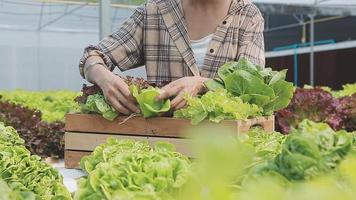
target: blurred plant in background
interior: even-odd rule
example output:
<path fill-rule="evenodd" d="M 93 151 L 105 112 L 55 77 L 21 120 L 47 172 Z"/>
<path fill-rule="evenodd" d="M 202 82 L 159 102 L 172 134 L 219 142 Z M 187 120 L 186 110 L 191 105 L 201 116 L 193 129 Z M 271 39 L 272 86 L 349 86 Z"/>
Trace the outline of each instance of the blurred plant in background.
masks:
<path fill-rule="evenodd" d="M 64 122 L 64 117 L 66 113 L 73 111 L 78 111 L 79 107 L 74 101 L 75 98 L 81 94 L 79 93 L 65 90 L 47 91 L 28 91 L 19 89 L 12 91 L 0 91 L 0 101 L 8 101 L 15 104 L 22 105 L 30 109 L 40 110 L 42 114 L 42 120 L 47 122 L 51 122 L 60 121 Z"/>
<path fill-rule="evenodd" d="M 21 90 L 17 90 L 13 91 L 0 91 L 0 121 L 4 122 L 6 125 L 14 127 L 25 141 L 25 146 L 33 154 L 43 157 L 57 157 L 62 158 L 64 154 L 64 143 L 63 139 L 64 131 L 64 122 L 65 114 L 69 112 L 74 112 L 80 108 L 74 100 L 79 94 L 79 93 L 71 91 L 37 91 L 37 92 Z"/>
<path fill-rule="evenodd" d="M 340 199 L 354 199 L 356 186 L 356 156 L 354 151 L 355 141 L 355 133 L 335 132 L 326 124 L 303 121 L 300 127 L 293 134 L 286 136 L 276 133 L 268 134 L 259 129 L 251 130 L 248 135 L 240 135 L 237 140 L 230 131 L 211 127 L 203 129 L 198 129 L 191 131 L 196 139 L 196 151 L 199 157 L 193 170 L 194 175 L 185 186 L 179 199 L 211 200 L 215 199 L 258 200 L 276 200 L 325 199 L 329 200 Z M 267 163 L 284 161 L 285 166 L 277 165 L 273 166 L 269 172 L 257 173 L 254 167 L 261 169 L 261 162 L 255 162 L 261 158 Z M 310 172 L 315 175 L 302 180 L 295 176 L 294 172 L 298 171 L 303 172 Z M 311 162 L 312 154 L 322 156 L 317 162 Z M 327 164 L 329 170 L 323 171 Z M 314 152 L 312 146 L 316 148 Z"/>

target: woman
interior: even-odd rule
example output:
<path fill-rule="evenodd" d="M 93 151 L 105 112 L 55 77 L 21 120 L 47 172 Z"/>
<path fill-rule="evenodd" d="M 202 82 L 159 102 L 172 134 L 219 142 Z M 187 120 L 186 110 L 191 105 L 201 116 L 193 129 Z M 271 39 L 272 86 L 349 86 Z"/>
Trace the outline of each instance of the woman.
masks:
<path fill-rule="evenodd" d="M 159 84 L 166 82 L 171 82 L 162 88 L 162 92 L 158 99 L 174 97 L 171 103 L 173 109 L 178 109 L 185 106 L 184 94 L 196 95 L 205 91 L 204 82 L 209 79 L 214 78 L 220 66 L 229 61 L 235 61 L 243 57 L 260 66 L 264 66 L 264 45 L 263 36 L 264 20 L 257 7 L 248 0 L 152 0 L 136 9 L 131 17 L 124 23 L 120 29 L 101 41 L 97 46 L 88 46 L 80 63 L 80 73 L 90 82 L 96 84 L 101 88 L 107 101 L 120 112 L 128 115 L 139 110 L 134 99 L 130 93 L 127 84 L 120 78 L 111 72 L 117 65 L 122 71 L 145 65 L 148 81 Z"/>

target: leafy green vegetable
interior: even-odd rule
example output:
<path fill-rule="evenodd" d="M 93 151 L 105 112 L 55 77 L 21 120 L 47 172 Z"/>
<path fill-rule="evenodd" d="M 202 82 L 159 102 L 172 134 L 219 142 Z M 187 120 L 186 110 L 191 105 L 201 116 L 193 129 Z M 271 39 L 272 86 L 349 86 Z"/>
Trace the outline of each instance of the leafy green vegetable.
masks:
<path fill-rule="evenodd" d="M 267 83 L 270 85 L 272 85 L 278 82 L 283 80 L 283 82 L 286 78 L 287 71 L 286 69 L 281 71 L 280 71 L 276 73 L 272 76 L 270 81 Z"/>
<path fill-rule="evenodd" d="M 46 163 L 41 161 L 40 157 L 33 155 L 31 156 L 29 151 L 22 145 L 24 141 L 20 139 L 15 129 L 11 127 L 6 127 L 2 124 L 0 124 L 0 178 L 6 182 L 12 190 L 23 192 L 24 198 L 31 199 L 31 192 L 35 194 L 36 199 L 40 200 L 55 199 L 69 200 L 72 196 L 70 194 L 62 183 L 62 178 L 59 174 L 59 172 Z"/>
<path fill-rule="evenodd" d="M 237 139 L 235 131 L 213 124 L 206 127 L 204 126 L 198 126 L 189 132 L 189 136 L 195 141 L 193 150 L 196 154 L 198 159 L 196 161 L 192 172 L 193 176 L 189 180 L 186 186 L 177 199 L 183 200 L 186 199 L 199 199 L 203 200 L 224 199 L 235 199 L 233 194 L 237 193 L 237 189 L 233 186 L 245 172 L 245 167 L 250 165 L 253 161 L 254 154 L 254 150 L 252 146 Z"/>
<path fill-rule="evenodd" d="M 337 91 L 333 91 L 332 93 L 334 97 L 339 98 L 349 96 L 351 96 L 356 93 L 356 83 L 352 84 L 347 84 L 343 85 L 343 90 Z"/>
<path fill-rule="evenodd" d="M 115 109 L 106 102 L 104 96 L 100 94 L 96 94 L 88 96 L 86 103 L 83 105 L 82 106 L 82 110 L 86 112 L 92 112 L 100 114 L 106 119 L 111 121 L 115 119 L 119 114 Z"/>
<path fill-rule="evenodd" d="M 191 97 L 187 96 L 186 98 L 188 107 L 175 111 L 174 117 L 178 118 L 182 118 L 191 119 L 191 124 L 196 125 L 203 121 L 204 119 L 208 119 L 213 122 L 217 123 L 225 119 L 229 119 L 234 120 L 238 119 L 243 120 L 261 115 L 261 110 L 255 105 L 245 103 L 238 97 L 233 96 L 225 90 L 221 88 L 221 90 L 207 92 L 207 93 L 199 98 L 197 97 Z"/>
<path fill-rule="evenodd" d="M 156 101 L 156 97 L 160 94 L 160 89 L 151 87 L 143 89 L 133 83 L 130 87 L 130 91 L 137 101 L 140 107 L 142 113 L 145 118 L 158 116 L 161 112 L 162 113 L 169 111 L 170 107 L 170 100 Z M 96 92 L 87 96 L 85 101 L 81 101 L 80 103 L 82 111 L 88 113 L 95 113 L 100 114 L 106 119 L 111 121 L 115 119 L 119 114 L 115 109 L 107 103 L 104 97 L 100 92 Z"/>
<path fill-rule="evenodd" d="M 25 106 L 29 108 L 41 111 L 42 115 L 42 119 L 47 122 L 61 121 L 63 122 L 66 113 L 80 110 L 74 100 L 80 93 L 65 90 L 51 91 L 42 91 L 38 92 L 32 91 L 27 91 L 18 89 L 14 91 L 4 91 L 0 92 L 0 101 L 8 101 L 17 104 Z"/>
<path fill-rule="evenodd" d="M 41 120 L 41 112 L 37 110 L 27 108 L 20 105 L 16 104 L 10 102 L 0 101 L 0 121 L 3 121 L 6 126 L 10 126 L 14 127 L 17 131 L 21 138 L 25 140 L 24 146 L 33 154 L 43 157 L 54 157 L 63 158 L 64 154 L 64 143 L 63 139 L 64 133 L 64 122 L 55 122 L 49 123 Z"/>
<path fill-rule="evenodd" d="M 355 99 L 355 106 L 356 104 L 356 98 L 350 97 L 344 97 L 350 99 L 344 99 L 347 101 L 342 101 L 333 97 L 330 93 L 318 87 L 311 89 L 297 88 L 294 93 L 293 97 L 288 107 L 278 111 L 275 115 L 276 115 L 276 125 L 277 129 L 285 134 L 288 134 L 292 128 L 296 128 L 304 119 L 308 119 L 317 122 L 324 122 L 326 123 L 335 130 L 339 130 L 344 127 L 345 120 L 347 120 L 349 125 L 345 127 L 349 127 L 352 131 L 353 124 L 356 124 L 352 122 L 352 113 L 347 112 L 353 110 L 348 108 L 353 107 L 352 99 Z M 345 115 L 345 114 L 347 114 L 347 119 Z"/>
<path fill-rule="evenodd" d="M 140 90 L 136 85 L 131 85 L 130 88 L 131 92 L 136 99 L 145 118 L 158 116 L 159 113 L 163 113 L 169 111 L 170 109 L 170 100 L 164 100 L 158 101 L 157 102 L 156 97 L 158 97 L 161 91 L 157 88 L 149 87 L 150 88 Z"/>
<path fill-rule="evenodd" d="M 227 76 L 224 81 L 226 89 L 233 94 L 237 96 L 243 95 L 246 94 L 257 94 L 267 96 L 267 97 L 274 98 L 274 93 L 272 88 L 268 87 L 268 85 L 264 83 L 264 80 L 247 71 L 238 69 L 232 73 Z"/>
<path fill-rule="evenodd" d="M 286 136 L 278 132 L 266 133 L 262 128 L 258 127 L 254 128 L 253 128 L 246 133 L 248 134 L 243 134 L 239 136 L 239 139 L 245 143 L 249 144 L 255 148 L 255 152 L 254 163 L 253 165 L 256 165 L 267 160 L 271 160 L 273 159 L 281 152 L 282 148 L 282 144 L 284 143 Z"/>
<path fill-rule="evenodd" d="M 226 88 L 228 92 L 240 97 L 245 102 L 255 104 L 263 109 L 263 115 L 271 115 L 275 111 L 282 109 L 288 105 L 293 95 L 294 88 L 292 83 L 285 81 L 287 70 L 283 70 L 278 72 L 268 68 L 261 69 L 260 67 L 255 65 L 243 58 L 236 62 L 229 62 L 222 66 L 218 71 L 218 77 L 214 80 L 207 81 L 205 84 L 209 90 L 214 91 L 220 88 Z"/>
<path fill-rule="evenodd" d="M 174 152 L 173 146 L 166 143 L 156 144 L 155 148 L 151 148 L 147 143 L 124 140 L 109 139 L 106 144 L 101 145 L 89 156 L 82 159 L 81 166 L 89 175 L 79 181 L 79 189 L 75 195 L 75 199 L 140 199 L 145 200 L 152 199 L 175 199 L 179 200 L 190 199 L 205 200 L 210 199 L 247 200 L 272 199 L 289 200 L 321 198 L 331 200 L 340 198 L 350 200 L 354 199 L 356 188 L 356 157 L 352 149 L 356 149 L 356 134 L 343 131 L 335 132 L 326 124 L 305 120 L 289 135 L 283 135 L 277 132 L 269 134 L 259 128 L 253 128 L 247 134 L 238 136 L 230 130 L 214 126 L 196 128 L 190 131 L 190 135 L 194 141 L 195 146 L 194 150 L 199 159 L 195 160 L 193 165 L 183 157 L 176 157 L 180 154 Z M 181 161 L 176 165 L 177 159 Z"/>
<path fill-rule="evenodd" d="M 338 100 L 340 100 L 341 108 L 344 112 L 346 116 L 344 119 L 344 126 L 345 130 L 350 131 L 356 131 L 356 93 L 351 96 L 349 96 L 343 97 Z"/>
<path fill-rule="evenodd" d="M 79 188 L 75 195 L 74 199 L 172 199 L 175 195 L 185 183 L 190 174 L 190 161 L 184 156 L 174 151 L 174 147 L 170 144 L 166 143 L 158 143 L 152 148 L 145 142 L 137 142 L 130 140 L 118 140 L 111 138 L 105 143 L 96 148 L 90 156 L 84 157 L 81 161 L 82 168 L 88 173 L 88 177 L 82 178 L 79 182 Z"/>
<path fill-rule="evenodd" d="M 282 109 L 286 107 L 290 102 L 293 96 L 293 92 L 290 91 L 294 91 L 294 86 L 291 84 L 283 80 L 280 80 L 270 85 L 274 91 L 276 98 L 264 106 L 264 110 L 272 112 L 273 111 L 277 111 Z"/>
<path fill-rule="evenodd" d="M 290 104 L 287 108 L 279 111 L 276 115 L 277 126 L 282 132 L 287 133 L 291 127 L 296 125 L 303 119 L 307 118 L 317 122 L 326 122 L 335 130 L 344 129 L 348 131 L 356 131 L 356 83 L 354 84 L 347 84 L 342 87 L 345 89 L 338 91 L 332 91 L 331 88 L 325 87 L 313 87 L 305 85 L 303 89 L 297 88 Z"/>
<path fill-rule="evenodd" d="M 18 191 L 10 189 L 6 182 L 4 182 L 1 178 L 0 181 L 0 200 L 35 200 L 35 195 L 31 192 L 26 192 Z"/>
<path fill-rule="evenodd" d="M 189 181 L 184 189 L 177 198 L 181 200 L 188 199 L 204 200 L 211 199 L 244 200 L 259 200 L 261 199 L 272 200 L 328 199 L 326 200 L 343 199 L 351 200 L 355 198 L 356 180 L 356 158 L 350 151 L 347 157 L 342 153 L 343 160 L 333 160 L 337 164 L 325 173 L 318 172 L 319 166 L 313 163 L 322 163 L 325 161 L 319 161 L 313 158 L 319 156 L 323 158 L 331 152 L 334 152 L 334 148 L 327 150 L 320 150 L 331 143 L 331 136 L 338 135 L 333 138 L 341 137 L 336 141 L 345 141 L 342 133 L 331 133 L 331 129 L 323 124 L 303 122 L 295 134 L 302 135 L 306 138 L 302 138 L 289 135 L 285 136 L 278 133 L 273 133 L 270 135 L 259 129 L 252 129 L 248 135 L 241 135 L 240 142 L 236 141 L 233 137 L 229 137 L 232 133 L 220 127 L 217 129 L 207 128 L 194 130 L 191 134 L 200 135 L 198 142 L 199 152 L 199 157 L 194 168 L 194 176 Z M 274 163 L 276 157 L 281 158 L 282 153 L 285 164 L 289 163 L 284 172 L 293 174 L 295 179 L 299 173 L 304 171 L 305 175 L 313 175 L 307 180 L 288 179 L 282 174 L 280 169 Z M 255 174 L 258 170 L 265 169 L 270 166 L 269 171 L 251 176 L 250 172 Z M 234 182 L 247 175 L 243 182 Z M 255 155 L 251 152 L 251 146 L 254 147 Z M 260 165 L 263 162 L 254 162 L 258 157 L 257 161 L 264 161 L 264 164 Z M 311 148 L 316 149 L 317 153 L 312 152 Z M 253 167 L 257 163 L 259 168 Z M 346 145 L 347 142 L 340 142 Z M 334 146 L 338 146 L 335 142 Z"/>
<path fill-rule="evenodd" d="M 350 84 L 346 84 L 342 86 L 344 88 L 341 90 L 332 90 L 332 88 L 325 86 L 319 86 L 325 91 L 331 93 L 333 97 L 338 98 L 346 97 L 351 96 L 354 94 L 356 94 L 356 83 L 351 84 L 350 82 Z M 304 85 L 304 89 L 314 89 L 314 87 L 309 85 Z"/>
<path fill-rule="evenodd" d="M 147 152 L 151 149 L 149 145 L 145 142 L 137 142 L 129 140 L 118 140 L 111 138 L 109 138 L 105 144 L 102 144 L 95 148 L 95 150 L 90 156 L 86 156 L 82 158 L 80 164 L 82 169 L 89 173 L 96 168 L 96 165 L 102 162 L 107 162 L 118 154 L 127 152 L 131 152 L 138 153 Z"/>
<path fill-rule="evenodd" d="M 290 135 L 288 135 L 282 145 L 282 150 L 273 161 L 269 161 L 262 166 L 256 167 L 263 172 L 270 171 L 276 172 L 284 176 L 290 180 L 309 180 L 324 174 L 337 167 L 337 164 L 341 162 L 348 153 L 351 152 L 353 143 L 353 136 L 345 131 L 336 132 L 326 124 L 322 123 L 316 123 L 305 119 Z"/>

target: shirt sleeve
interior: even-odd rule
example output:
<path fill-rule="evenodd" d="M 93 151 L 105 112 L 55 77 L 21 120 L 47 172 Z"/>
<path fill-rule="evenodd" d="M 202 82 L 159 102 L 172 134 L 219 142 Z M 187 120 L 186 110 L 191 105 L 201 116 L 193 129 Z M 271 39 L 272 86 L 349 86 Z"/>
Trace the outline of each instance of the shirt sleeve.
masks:
<path fill-rule="evenodd" d="M 246 58 L 253 63 L 262 67 L 265 67 L 265 59 L 264 38 L 263 34 L 264 28 L 264 20 L 261 13 L 255 5 L 249 5 L 243 12 L 243 20 L 241 24 L 241 27 L 239 35 L 239 45 L 238 54 L 237 58 L 239 59 L 243 57 Z"/>
<path fill-rule="evenodd" d="M 84 67 L 86 62 L 89 57 L 93 56 L 97 56 L 101 57 L 105 65 L 109 70 L 113 71 L 116 66 L 123 71 L 137 67 L 143 65 L 143 23 L 144 19 L 145 7 L 141 6 L 134 10 L 134 11 L 130 18 L 128 18 L 118 30 L 114 32 L 110 35 L 102 40 L 96 45 L 91 45 L 85 48 L 83 57 L 81 59 L 79 65 L 80 74 L 84 77 Z"/>

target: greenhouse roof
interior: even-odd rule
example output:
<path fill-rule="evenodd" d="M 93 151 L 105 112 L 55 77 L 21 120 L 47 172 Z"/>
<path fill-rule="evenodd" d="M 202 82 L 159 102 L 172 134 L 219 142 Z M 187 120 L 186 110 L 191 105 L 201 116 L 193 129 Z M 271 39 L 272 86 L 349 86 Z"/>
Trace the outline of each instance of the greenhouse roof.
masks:
<path fill-rule="evenodd" d="M 315 1 L 313 0 L 252 0 L 253 2 L 260 3 L 271 3 L 286 4 L 303 5 L 314 5 Z M 320 5 L 345 5 L 343 6 L 355 5 L 356 7 L 356 1 L 354 0 L 319 0 L 316 2 Z"/>
<path fill-rule="evenodd" d="M 261 11 L 265 13 L 272 14 L 310 14 L 314 12 L 318 15 L 352 15 L 356 16 L 356 0 L 315 0 L 317 1 L 311 0 L 251 0 L 256 4 L 257 4 Z"/>

